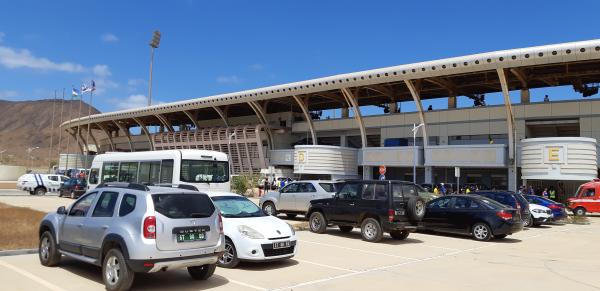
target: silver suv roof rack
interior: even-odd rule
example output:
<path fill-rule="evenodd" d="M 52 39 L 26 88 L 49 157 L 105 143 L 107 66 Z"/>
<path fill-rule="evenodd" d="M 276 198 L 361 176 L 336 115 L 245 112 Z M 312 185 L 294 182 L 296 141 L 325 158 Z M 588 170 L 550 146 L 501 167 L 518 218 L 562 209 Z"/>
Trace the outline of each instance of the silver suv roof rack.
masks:
<path fill-rule="evenodd" d="M 106 182 L 98 185 L 96 188 L 121 188 L 138 190 L 143 191 L 149 191 L 150 189 L 145 185 L 140 184 L 136 183 L 116 182 Z"/>

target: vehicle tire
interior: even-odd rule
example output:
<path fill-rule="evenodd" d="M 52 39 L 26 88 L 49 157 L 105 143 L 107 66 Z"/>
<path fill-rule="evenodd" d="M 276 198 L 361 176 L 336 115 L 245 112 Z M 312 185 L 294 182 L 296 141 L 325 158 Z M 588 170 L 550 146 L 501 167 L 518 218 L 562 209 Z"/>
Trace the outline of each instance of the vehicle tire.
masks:
<path fill-rule="evenodd" d="M 72 199 L 76 199 L 76 196 L 74 191 L 71 191 L 70 194 L 70 198 Z"/>
<path fill-rule="evenodd" d="M 496 239 L 503 239 L 507 237 L 507 234 L 498 234 L 500 235 L 495 235 L 493 236 L 495 240 Z"/>
<path fill-rule="evenodd" d="M 363 240 L 370 242 L 379 242 L 383 237 L 383 232 L 380 224 L 378 220 L 369 217 L 369 218 L 364 219 L 361 225 L 361 233 Z"/>
<path fill-rule="evenodd" d="M 218 267 L 229 268 L 234 268 L 238 265 L 240 261 L 238 257 L 237 256 L 237 251 L 234 244 L 233 243 L 229 238 L 226 238 L 225 247 L 225 251 L 222 256 L 221 256 L 217 262 Z"/>
<path fill-rule="evenodd" d="M 120 249 L 114 248 L 108 251 L 104 257 L 102 268 L 102 273 L 103 281 L 107 290 L 114 291 L 129 290 L 133 283 L 135 274 L 128 265 Z"/>
<path fill-rule="evenodd" d="M 277 211 L 275 206 L 273 202 L 268 201 L 263 204 L 263 211 L 268 215 L 275 216 L 277 215 Z"/>
<path fill-rule="evenodd" d="M 50 231 L 45 231 L 40 238 L 38 252 L 40 263 L 45 266 L 50 267 L 56 266 L 60 263 L 61 255 L 57 247 L 56 242 L 54 237 Z"/>
<path fill-rule="evenodd" d="M 187 269 L 190 276 L 195 280 L 206 280 L 212 276 L 214 274 L 217 264 L 209 264 L 211 265 L 207 265 L 188 267 Z"/>
<path fill-rule="evenodd" d="M 481 223 L 481 222 L 473 225 L 472 230 L 472 235 L 475 240 L 480 241 L 489 241 L 492 237 L 492 232 L 490 228 L 486 223 Z"/>
<path fill-rule="evenodd" d="M 33 191 L 29 191 L 30 196 L 31 195 L 34 195 L 36 193 Z"/>
<path fill-rule="evenodd" d="M 409 200 L 407 204 L 407 216 L 411 222 L 418 222 L 422 220 L 425 214 L 425 201 L 422 197 L 416 196 L 412 196 Z"/>
<path fill-rule="evenodd" d="M 34 192 L 35 195 L 41 196 L 46 194 L 46 189 L 43 187 L 39 187 L 35 189 Z"/>
<path fill-rule="evenodd" d="M 292 219 L 293 219 L 298 215 L 296 214 L 286 214 L 287 218 Z"/>
<path fill-rule="evenodd" d="M 577 207 L 577 208 L 573 210 L 574 215 L 577 216 L 584 216 L 586 213 L 586 209 L 582 207 Z"/>
<path fill-rule="evenodd" d="M 58 193 L 58 197 L 63 197 L 63 193 L 62 190 L 59 190 Z"/>
<path fill-rule="evenodd" d="M 322 213 L 317 211 L 318 212 L 314 212 L 310 215 L 309 222 L 310 231 L 315 233 L 319 233 L 320 234 L 325 233 L 327 226 L 327 222 L 323 214 Z"/>
<path fill-rule="evenodd" d="M 401 231 L 394 231 L 390 232 L 390 236 L 394 239 L 399 240 L 404 240 L 409 237 L 410 232 L 405 230 Z"/>
<path fill-rule="evenodd" d="M 524 226 L 527 227 L 531 227 L 533 224 L 533 219 L 532 215 L 529 215 L 529 217 L 526 217 L 523 221 Z"/>
<path fill-rule="evenodd" d="M 539 227 L 543 224 L 540 222 L 534 222 L 531 224 L 535 227 Z"/>
<path fill-rule="evenodd" d="M 340 231 L 343 233 L 348 233 L 352 231 L 353 229 L 353 227 L 351 226 L 345 226 L 339 225 L 341 226 L 338 226 Z"/>

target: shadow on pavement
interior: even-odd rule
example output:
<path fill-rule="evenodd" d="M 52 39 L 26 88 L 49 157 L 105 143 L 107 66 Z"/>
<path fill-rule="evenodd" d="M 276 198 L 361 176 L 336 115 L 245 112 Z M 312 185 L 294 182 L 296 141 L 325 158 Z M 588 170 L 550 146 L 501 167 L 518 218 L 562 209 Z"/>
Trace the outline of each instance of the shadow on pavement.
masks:
<path fill-rule="evenodd" d="M 246 271 L 265 271 L 270 270 L 281 269 L 293 266 L 300 264 L 292 258 L 278 261 L 264 262 L 250 262 L 244 261 L 239 264 L 237 268 L 238 269 Z"/>
<path fill-rule="evenodd" d="M 427 231 L 421 230 L 417 232 L 421 233 L 419 234 L 430 235 L 441 236 L 451 238 L 452 238 L 475 241 L 471 236 L 467 235 L 456 234 L 448 233 L 437 232 L 428 230 Z M 508 237 L 501 239 L 493 239 L 493 238 L 488 242 L 509 243 L 517 243 L 522 241 L 522 240 L 514 238 Z"/>
<path fill-rule="evenodd" d="M 423 243 L 423 241 L 413 238 L 409 237 L 404 240 L 396 240 L 392 238 L 386 233 L 383 238 L 378 244 L 399 245 L 412 244 Z M 344 233 L 333 228 L 327 230 L 325 234 L 334 236 L 362 241 L 362 237 L 360 231 L 353 231 L 348 233 Z"/>
<path fill-rule="evenodd" d="M 206 281 L 201 281 L 193 280 L 185 269 L 162 272 L 150 273 L 137 273 L 131 290 L 164 290 L 168 289 L 179 290 L 201 290 L 218 287 L 230 283 L 227 279 L 218 275 L 214 275 Z M 99 284 L 104 284 L 102 280 L 102 271 L 100 267 L 75 260 L 63 256 L 59 267 L 78 276 L 91 280 Z"/>

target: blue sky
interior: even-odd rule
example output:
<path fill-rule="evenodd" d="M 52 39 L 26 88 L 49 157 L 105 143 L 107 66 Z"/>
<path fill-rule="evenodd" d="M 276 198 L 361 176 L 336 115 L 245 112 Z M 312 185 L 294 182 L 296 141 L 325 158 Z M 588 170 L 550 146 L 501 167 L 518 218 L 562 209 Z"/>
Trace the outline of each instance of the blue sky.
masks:
<path fill-rule="evenodd" d="M 354 71 L 503 49 L 600 38 L 597 19 L 600 1 L 559 2 L 541 1 L 455 1 L 142 1 L 3 1 L 0 5 L 0 99 L 15 100 L 43 99 L 52 97 L 55 89 L 61 90 L 94 79 L 99 90 L 92 104 L 104 112 L 146 104 L 149 61 L 149 41 L 153 30 L 159 29 L 163 35 L 160 48 L 156 51 L 153 98 L 155 102 L 168 102 Z M 548 90 L 535 90 L 531 99 L 539 101 L 547 91 L 553 100 L 559 99 L 582 98 L 570 90 L 559 88 Z M 445 100 L 425 102 L 437 108 L 445 107 Z M 501 98 L 487 97 L 489 103 L 499 103 Z M 459 104 L 469 106 L 468 99 L 462 98 Z M 415 108 L 410 103 L 403 108 Z"/>

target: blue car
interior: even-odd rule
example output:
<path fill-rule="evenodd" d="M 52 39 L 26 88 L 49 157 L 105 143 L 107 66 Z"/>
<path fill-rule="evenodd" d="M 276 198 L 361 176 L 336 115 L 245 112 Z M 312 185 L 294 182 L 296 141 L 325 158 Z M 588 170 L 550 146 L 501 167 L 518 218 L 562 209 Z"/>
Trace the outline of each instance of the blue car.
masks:
<path fill-rule="evenodd" d="M 539 205 L 547 207 L 551 209 L 553 214 L 553 218 L 554 220 L 558 220 L 566 218 L 567 214 L 566 212 L 565 205 L 561 203 L 542 197 L 533 195 L 523 195 L 527 200 L 530 203 Z"/>

